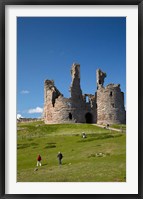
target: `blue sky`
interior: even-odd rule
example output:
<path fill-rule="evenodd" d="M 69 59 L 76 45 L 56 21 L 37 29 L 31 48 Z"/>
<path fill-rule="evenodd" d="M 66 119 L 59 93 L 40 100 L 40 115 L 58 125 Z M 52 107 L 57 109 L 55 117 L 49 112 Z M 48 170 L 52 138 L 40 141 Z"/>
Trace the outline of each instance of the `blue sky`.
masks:
<path fill-rule="evenodd" d="M 41 117 L 44 104 L 44 80 L 50 79 L 55 81 L 55 85 L 62 94 L 66 97 L 70 97 L 69 89 L 71 82 L 71 76 L 70 71 L 73 63 L 80 63 L 81 79 L 81 87 L 83 94 L 86 93 L 94 94 L 96 91 L 96 69 L 99 68 L 108 74 L 104 82 L 105 86 L 110 83 L 120 83 L 121 89 L 126 96 L 126 17 L 18 17 L 17 20 L 17 113 L 23 117 Z"/>

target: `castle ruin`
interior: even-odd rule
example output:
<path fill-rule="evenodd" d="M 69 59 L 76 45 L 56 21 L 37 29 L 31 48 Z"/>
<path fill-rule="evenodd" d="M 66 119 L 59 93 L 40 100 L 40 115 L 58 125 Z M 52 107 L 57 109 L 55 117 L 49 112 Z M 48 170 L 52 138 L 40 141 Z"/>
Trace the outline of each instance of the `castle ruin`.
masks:
<path fill-rule="evenodd" d="M 96 72 L 97 86 L 97 90 L 94 95 L 92 94 L 83 94 L 80 85 L 80 64 L 73 64 L 71 69 L 72 83 L 71 81 L 70 92 L 71 94 L 70 98 L 65 98 L 63 95 L 56 87 L 53 80 L 45 80 L 44 85 L 44 112 L 43 110 L 44 118 L 44 122 L 48 124 L 67 123 L 86 123 L 109 124 L 125 124 L 126 120 L 126 113 L 124 105 L 124 94 L 121 90 L 119 84 L 110 84 L 104 87 L 104 80 L 107 74 L 98 69 Z"/>

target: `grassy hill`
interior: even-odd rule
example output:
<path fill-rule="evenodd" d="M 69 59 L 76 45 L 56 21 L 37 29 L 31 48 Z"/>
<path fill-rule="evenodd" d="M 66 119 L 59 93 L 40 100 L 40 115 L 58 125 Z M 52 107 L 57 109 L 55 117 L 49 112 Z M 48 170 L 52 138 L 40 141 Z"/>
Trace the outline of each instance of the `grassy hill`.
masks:
<path fill-rule="evenodd" d="M 32 122 L 30 123 L 18 123 L 17 130 L 17 181 L 20 182 L 122 182 L 126 181 L 126 134 L 101 128 L 91 124 L 66 124 L 46 125 L 42 122 Z M 39 153 L 42 157 L 42 166 L 35 171 L 36 165 L 36 160 Z M 58 164 L 57 154 L 60 150 L 63 155 L 62 165 L 60 167 Z M 82 132 L 86 132 L 87 138 L 83 139 L 82 136 Z"/>

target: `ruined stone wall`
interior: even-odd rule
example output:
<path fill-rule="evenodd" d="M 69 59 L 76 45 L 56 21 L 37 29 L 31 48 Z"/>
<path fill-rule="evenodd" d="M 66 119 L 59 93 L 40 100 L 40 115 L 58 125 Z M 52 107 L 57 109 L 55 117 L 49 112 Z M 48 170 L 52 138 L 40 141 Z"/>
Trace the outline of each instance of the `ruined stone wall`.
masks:
<path fill-rule="evenodd" d="M 100 124 L 124 124 L 126 121 L 126 114 L 124 106 L 124 94 L 121 92 L 120 85 L 111 84 L 106 87 L 100 87 L 97 91 L 97 123 Z"/>
<path fill-rule="evenodd" d="M 71 98 L 64 98 L 64 97 L 60 95 L 58 98 L 57 97 L 55 103 L 54 108 L 50 99 L 49 102 L 45 104 L 44 109 L 44 114 L 45 112 L 44 119 L 45 123 L 49 124 L 62 123 L 95 123 L 96 121 L 95 106 L 96 106 L 94 101 L 91 110 L 91 103 L 81 102 L 83 103 L 79 105 L 81 106 L 78 106 L 74 104 L 72 104 L 72 102 Z M 91 116 L 92 118 L 89 117 Z"/>
<path fill-rule="evenodd" d="M 64 98 L 63 96 L 55 86 L 54 83 L 54 81 L 48 80 L 45 81 L 44 92 L 44 119 L 45 123 L 53 124 L 56 123 L 64 123 L 66 120 L 68 123 L 68 113 L 70 112 L 69 99 Z"/>
<path fill-rule="evenodd" d="M 121 92 L 120 85 L 112 84 L 107 85 L 109 86 L 104 87 L 104 81 L 106 74 L 99 69 L 96 71 L 97 83 L 97 91 L 95 95 L 89 94 L 83 94 L 80 85 L 80 64 L 73 64 L 71 70 L 71 74 L 72 80 L 70 88 L 71 98 L 64 98 L 63 94 L 61 94 L 54 84 L 54 81 L 50 80 L 45 80 L 44 91 L 44 115 L 43 113 L 45 123 L 49 124 L 60 123 L 96 123 L 101 124 L 126 123 L 126 114 L 124 106 L 124 94 Z"/>
<path fill-rule="evenodd" d="M 32 122 L 43 121 L 43 119 L 41 118 L 21 118 L 16 120 L 18 121 L 16 122 L 21 123 L 25 123 Z"/>
<path fill-rule="evenodd" d="M 45 106 L 45 110 L 44 111 L 46 112 L 45 119 L 45 123 L 51 124 L 60 123 L 73 123 L 75 122 L 73 117 L 74 116 L 70 115 L 72 111 L 70 105 L 69 99 L 62 97 L 64 96 L 59 96 L 56 100 L 54 107 L 53 107 L 51 103 L 47 103 Z"/>
<path fill-rule="evenodd" d="M 104 84 L 104 80 L 106 76 L 106 73 L 102 71 L 99 69 L 97 69 L 96 72 L 97 88 L 97 89 L 103 86 Z"/>
<path fill-rule="evenodd" d="M 71 72 L 72 80 L 70 88 L 71 96 L 70 98 L 64 98 L 63 96 L 53 83 L 55 82 L 51 80 L 47 80 L 45 81 L 44 90 L 44 119 L 45 123 L 49 124 L 60 123 L 96 123 L 96 103 L 95 96 L 90 94 L 82 95 L 82 91 L 80 85 L 80 65 L 78 64 L 73 64 L 72 67 Z M 90 101 L 86 102 L 86 101 L 86 97 L 88 97 Z"/>

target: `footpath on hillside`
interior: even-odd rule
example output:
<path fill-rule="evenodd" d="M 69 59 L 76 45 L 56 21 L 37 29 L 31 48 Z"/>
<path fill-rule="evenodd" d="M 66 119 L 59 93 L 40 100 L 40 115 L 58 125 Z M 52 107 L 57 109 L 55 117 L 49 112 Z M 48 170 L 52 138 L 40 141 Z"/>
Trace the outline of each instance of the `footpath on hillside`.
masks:
<path fill-rule="evenodd" d="M 109 126 L 109 127 L 102 125 L 96 124 L 92 124 L 98 127 L 100 127 L 106 129 L 120 132 L 125 133 L 126 131 L 122 129 L 113 128 Z"/>

